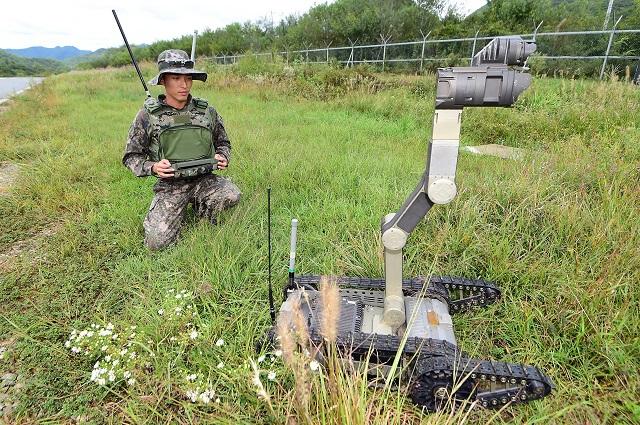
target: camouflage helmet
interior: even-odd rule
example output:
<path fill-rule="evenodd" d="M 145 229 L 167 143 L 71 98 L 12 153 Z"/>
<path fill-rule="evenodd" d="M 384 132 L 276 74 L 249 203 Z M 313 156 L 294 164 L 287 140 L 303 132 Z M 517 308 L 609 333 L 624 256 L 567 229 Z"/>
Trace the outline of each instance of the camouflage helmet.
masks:
<path fill-rule="evenodd" d="M 151 80 L 149 82 L 150 85 L 160 85 L 160 79 L 162 75 L 166 73 L 181 74 L 186 74 L 191 75 L 194 80 L 206 81 L 207 77 L 207 73 L 206 72 L 193 69 L 194 63 L 185 51 L 173 49 L 163 51 L 159 55 L 157 61 L 159 73 Z"/>

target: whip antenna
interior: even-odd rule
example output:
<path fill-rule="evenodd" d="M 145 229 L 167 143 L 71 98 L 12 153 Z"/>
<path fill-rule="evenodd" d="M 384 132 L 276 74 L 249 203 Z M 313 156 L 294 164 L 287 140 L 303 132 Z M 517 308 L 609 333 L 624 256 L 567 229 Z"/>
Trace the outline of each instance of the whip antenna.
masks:
<path fill-rule="evenodd" d="M 124 41 L 126 47 L 130 56 L 132 62 L 136 70 L 145 91 L 147 97 L 152 97 L 145 82 L 141 72 L 128 42 L 115 10 L 111 10 Z"/>
<path fill-rule="evenodd" d="M 271 265 L 272 265 L 272 254 L 271 231 L 271 187 L 267 188 L 268 202 L 268 292 L 270 312 L 271 320 L 273 325 L 275 325 L 275 319 L 276 317 L 273 297 Z"/>

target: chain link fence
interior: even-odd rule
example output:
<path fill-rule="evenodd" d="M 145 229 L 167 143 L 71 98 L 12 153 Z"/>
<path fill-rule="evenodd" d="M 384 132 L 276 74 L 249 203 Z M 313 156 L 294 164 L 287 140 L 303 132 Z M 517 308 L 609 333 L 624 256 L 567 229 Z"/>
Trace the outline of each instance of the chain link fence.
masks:
<path fill-rule="evenodd" d="M 221 55 L 208 58 L 215 63 L 223 65 L 236 63 L 239 59 L 249 55 L 266 60 L 274 60 L 277 56 L 287 63 L 294 62 L 315 64 L 332 62 L 350 66 L 361 64 L 370 64 L 384 71 L 422 72 L 444 66 L 461 66 L 468 65 L 473 55 L 495 36 L 481 36 L 477 31 L 474 37 L 439 39 L 430 38 L 430 33 L 422 34 L 420 40 L 400 42 L 393 42 L 387 37 L 381 35 L 379 44 L 357 44 L 357 40 L 349 46 L 312 48 L 274 52 Z M 526 39 L 535 39 L 538 47 L 536 54 L 531 58 L 530 63 L 535 63 L 534 72 L 556 75 L 579 77 L 584 76 L 598 76 L 601 80 L 605 74 L 611 73 L 637 82 L 640 78 L 640 29 L 617 29 L 619 19 L 610 30 L 550 32 L 540 32 L 506 35 L 500 37 L 519 36 Z"/>

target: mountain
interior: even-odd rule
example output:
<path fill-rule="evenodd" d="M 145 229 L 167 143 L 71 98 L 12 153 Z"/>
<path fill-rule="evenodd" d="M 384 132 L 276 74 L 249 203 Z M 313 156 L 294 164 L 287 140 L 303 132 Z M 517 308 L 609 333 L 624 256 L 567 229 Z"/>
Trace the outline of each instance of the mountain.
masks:
<path fill-rule="evenodd" d="M 43 76 L 67 71 L 68 67 L 61 62 L 53 59 L 33 58 L 26 58 L 11 54 L 0 49 L 0 77 L 27 76 Z"/>
<path fill-rule="evenodd" d="M 89 50 L 81 50 L 73 46 L 57 46 L 53 48 L 49 48 L 40 46 L 31 47 L 22 49 L 3 49 L 7 52 L 21 57 L 30 58 L 43 58 L 48 59 L 63 60 L 91 53 Z"/>

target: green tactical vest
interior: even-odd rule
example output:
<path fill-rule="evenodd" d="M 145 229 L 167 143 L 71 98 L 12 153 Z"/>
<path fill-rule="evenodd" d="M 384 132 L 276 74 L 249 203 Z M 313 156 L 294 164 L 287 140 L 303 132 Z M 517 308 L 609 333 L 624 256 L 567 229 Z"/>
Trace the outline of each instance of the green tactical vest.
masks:
<path fill-rule="evenodd" d="M 209 158 L 213 158 L 215 151 L 213 143 L 213 116 L 206 100 L 195 98 L 182 110 L 178 111 L 154 98 L 148 98 L 144 103 L 144 108 L 149 112 L 150 128 L 149 134 L 150 140 L 150 160 L 157 162 L 163 159 L 167 159 L 172 163 L 176 163 Z"/>

